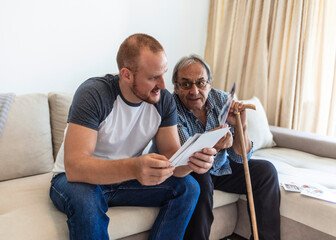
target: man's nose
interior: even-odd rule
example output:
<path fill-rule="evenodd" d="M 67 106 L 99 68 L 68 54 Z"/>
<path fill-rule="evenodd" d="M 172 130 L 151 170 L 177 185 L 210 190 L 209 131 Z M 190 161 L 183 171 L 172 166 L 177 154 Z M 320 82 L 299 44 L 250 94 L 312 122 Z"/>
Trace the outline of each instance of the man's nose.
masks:
<path fill-rule="evenodd" d="M 161 89 L 166 89 L 164 76 L 160 76 L 157 83 L 157 87 Z"/>
<path fill-rule="evenodd" d="M 192 84 L 190 91 L 189 89 L 190 94 L 197 95 L 199 93 L 199 89 L 198 88 L 196 85 L 197 84 Z"/>

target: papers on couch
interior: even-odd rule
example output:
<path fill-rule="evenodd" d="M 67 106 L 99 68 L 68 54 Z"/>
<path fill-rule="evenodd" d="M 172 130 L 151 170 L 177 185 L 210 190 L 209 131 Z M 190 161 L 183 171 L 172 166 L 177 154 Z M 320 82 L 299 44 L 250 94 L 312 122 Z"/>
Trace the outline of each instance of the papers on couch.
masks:
<path fill-rule="evenodd" d="M 192 137 L 189 138 L 183 145 L 169 160 L 172 164 L 171 165 L 176 167 L 178 166 L 187 165 L 190 156 L 192 156 L 195 152 L 199 152 L 204 148 L 208 148 L 212 147 L 229 131 L 229 127 L 225 127 L 227 128 L 223 128 L 212 131 L 209 131 L 202 134 L 196 134 Z"/>
<path fill-rule="evenodd" d="M 291 182 L 292 183 L 287 183 L 283 182 L 285 183 L 281 183 L 281 185 L 286 191 L 297 192 L 301 193 L 303 195 L 311 197 L 330 202 L 335 203 L 336 203 L 336 191 L 331 190 L 321 186 L 305 185 L 307 184 L 301 185 Z"/>

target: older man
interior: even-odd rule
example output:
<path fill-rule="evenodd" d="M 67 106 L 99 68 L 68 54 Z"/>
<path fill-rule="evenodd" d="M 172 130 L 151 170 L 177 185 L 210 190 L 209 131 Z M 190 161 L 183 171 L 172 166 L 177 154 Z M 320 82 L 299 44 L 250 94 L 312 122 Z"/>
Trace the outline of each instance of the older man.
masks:
<path fill-rule="evenodd" d="M 127 38 L 120 46 L 117 57 L 119 75 L 92 78 L 84 82 L 76 92 L 69 112 L 68 123 L 64 144 L 59 153 L 53 170 L 54 174 L 50 190 L 50 196 L 55 206 L 67 215 L 70 239 L 109 239 L 108 230 L 109 219 L 105 212 L 112 206 L 157 206 L 162 208 L 151 230 L 149 239 L 182 239 L 186 228 L 197 201 L 199 193 L 199 184 L 188 174 L 191 170 L 200 173 L 206 172 L 212 165 L 215 149 L 211 148 L 205 149 L 190 160 L 190 165 L 177 168 L 172 167 L 168 160 L 180 147 L 177 129 L 176 105 L 170 93 L 165 89 L 164 74 L 167 70 L 167 59 L 163 48 L 157 40 L 145 34 L 136 34 Z M 154 136 L 161 154 L 151 154 L 141 155 L 143 150 Z"/>
<path fill-rule="evenodd" d="M 201 193 L 194 212 L 186 231 L 184 238 L 189 240 L 194 239 L 208 239 L 213 218 L 212 208 L 213 206 L 213 189 L 217 189 L 223 191 L 232 193 L 245 194 L 247 193 L 244 175 L 240 138 L 233 136 L 237 125 L 234 112 L 241 112 L 241 116 L 247 158 L 250 159 L 253 152 L 252 142 L 249 139 L 247 131 L 246 113 L 242 108 L 243 104 L 239 102 L 233 102 L 226 122 L 232 127 L 232 133 L 230 132 L 221 139 L 214 147 L 218 152 L 212 167 L 206 174 L 190 173 L 199 182 L 201 189 Z M 218 116 L 225 102 L 228 97 L 228 93 L 211 88 L 212 78 L 210 69 L 207 63 L 198 56 L 193 55 L 182 58 L 176 65 L 173 72 L 174 95 L 173 95 L 176 102 L 178 114 L 178 128 L 181 145 L 191 136 L 197 133 L 201 133 L 219 127 Z M 249 166 L 252 184 L 256 213 L 259 236 L 260 239 L 270 240 L 275 239 L 280 239 L 280 216 L 279 212 L 280 196 L 277 173 L 274 167 L 270 162 L 261 160 L 249 160 Z"/>

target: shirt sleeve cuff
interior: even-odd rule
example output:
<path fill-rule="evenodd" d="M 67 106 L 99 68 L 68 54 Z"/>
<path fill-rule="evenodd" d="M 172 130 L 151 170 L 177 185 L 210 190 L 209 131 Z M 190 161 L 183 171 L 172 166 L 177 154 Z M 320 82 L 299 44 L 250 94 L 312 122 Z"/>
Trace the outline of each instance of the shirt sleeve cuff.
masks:
<path fill-rule="evenodd" d="M 243 163 L 243 159 L 242 156 L 237 154 L 233 149 L 233 147 L 229 147 L 231 148 L 227 149 L 227 152 L 229 156 L 228 156 L 230 160 L 231 160 L 238 163 Z M 247 154 L 246 156 L 249 161 L 254 151 L 253 148 L 253 142 L 251 141 L 252 146 L 250 150 Z"/>

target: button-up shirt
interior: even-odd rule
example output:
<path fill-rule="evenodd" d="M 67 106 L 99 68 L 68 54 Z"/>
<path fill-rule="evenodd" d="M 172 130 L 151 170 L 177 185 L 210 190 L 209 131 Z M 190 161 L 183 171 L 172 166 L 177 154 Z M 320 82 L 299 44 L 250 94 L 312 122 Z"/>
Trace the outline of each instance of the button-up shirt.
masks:
<path fill-rule="evenodd" d="M 206 103 L 206 125 L 204 126 L 200 120 L 190 111 L 188 110 L 176 94 L 174 92 L 173 96 L 176 102 L 177 107 L 178 119 L 178 131 L 180 139 L 181 144 L 184 144 L 188 138 L 198 133 L 203 133 L 219 126 L 219 122 L 218 118 L 219 114 L 225 103 L 229 95 L 225 91 L 217 90 L 212 88 L 209 93 Z M 230 167 L 229 161 L 234 161 L 238 163 L 243 163 L 242 157 L 234 152 L 233 147 L 229 147 L 231 148 L 221 150 L 216 154 L 212 168 L 210 169 L 210 173 L 213 175 L 219 176 L 233 173 Z M 253 152 L 253 146 L 249 152 L 248 151 L 247 157 L 248 161 L 251 157 Z M 232 133 L 234 136 L 234 128 L 229 128 Z"/>

